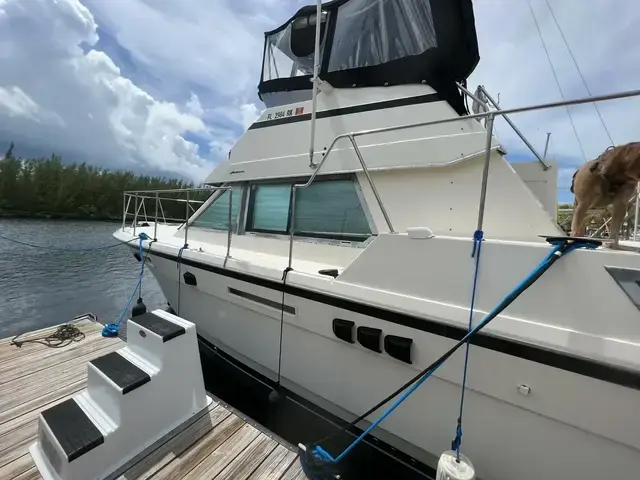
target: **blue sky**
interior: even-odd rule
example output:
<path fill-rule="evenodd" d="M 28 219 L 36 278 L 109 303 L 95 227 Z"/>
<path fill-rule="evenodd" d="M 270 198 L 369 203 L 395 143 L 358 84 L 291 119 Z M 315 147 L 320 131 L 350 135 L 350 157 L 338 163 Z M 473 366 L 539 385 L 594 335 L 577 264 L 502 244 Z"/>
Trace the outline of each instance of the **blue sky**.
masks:
<path fill-rule="evenodd" d="M 256 96 L 264 31 L 280 24 L 306 2 L 287 0 L 0 0 L 0 147 L 13 138 L 18 144 L 18 153 L 29 154 L 57 152 L 72 160 L 84 160 L 105 166 L 203 179 L 264 107 Z M 473 1 L 481 53 L 481 62 L 469 81 L 471 88 L 483 83 L 494 96 L 500 95 L 501 106 L 505 108 L 562 99 L 529 9 L 533 7 L 566 99 L 587 95 L 586 91 L 550 13 L 550 5 L 593 94 L 640 88 L 640 44 L 637 29 L 640 24 L 640 4 L 635 0 L 479 0 Z M 568 189 L 572 172 L 584 161 L 565 109 L 517 115 L 513 119 L 541 152 L 548 131 L 552 133 L 550 153 L 559 163 L 559 201 L 571 201 Z M 600 109 L 616 144 L 638 139 L 640 125 L 640 99 L 602 103 Z M 610 144 L 592 105 L 571 108 L 580 139 L 588 159 L 596 156 Z M 511 161 L 531 159 L 531 155 L 504 122 L 498 122 L 497 136 L 509 152 Z"/>

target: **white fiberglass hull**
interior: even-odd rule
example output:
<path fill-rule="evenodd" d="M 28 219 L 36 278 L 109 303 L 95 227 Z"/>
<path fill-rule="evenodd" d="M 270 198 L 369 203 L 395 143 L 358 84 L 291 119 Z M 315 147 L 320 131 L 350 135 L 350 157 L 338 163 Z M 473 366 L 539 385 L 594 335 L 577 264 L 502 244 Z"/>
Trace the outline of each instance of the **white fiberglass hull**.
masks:
<path fill-rule="evenodd" d="M 530 354 L 516 351 L 519 345 L 496 339 L 488 348 L 472 347 L 468 390 L 465 398 L 463 451 L 473 462 L 480 478 L 496 480 L 538 480 L 544 478 L 604 479 L 616 474 L 640 471 L 640 432 L 634 427 L 635 407 L 640 404 L 639 390 L 547 365 L 545 360 L 523 358 Z M 282 382 L 284 386 L 325 410 L 350 420 L 396 389 L 419 371 L 424 359 L 434 360 L 456 342 L 440 332 L 434 333 L 391 322 L 355 310 L 353 302 L 306 292 L 302 296 L 286 293 L 284 304 L 295 309 L 295 315 L 286 314 L 282 344 Z M 183 265 L 180 272 L 191 272 L 197 280 L 197 286 L 181 284 L 179 301 L 176 262 L 167 256 L 156 256 L 151 252 L 152 270 L 171 305 L 179 309 L 179 314 L 196 324 L 200 335 L 249 367 L 275 381 L 278 366 L 280 326 L 282 294 L 266 281 L 241 275 L 220 274 L 220 269 Z M 433 464 L 438 455 L 448 449 L 455 434 L 459 405 L 463 352 L 459 352 L 392 414 L 373 435 L 427 464 Z M 355 325 L 382 329 L 384 333 L 413 339 L 413 365 L 405 364 L 390 357 L 338 339 L 331 328 L 335 318 L 354 321 Z M 629 417 L 629 431 L 614 431 L 609 428 L 612 417 Z M 531 385 L 531 393 L 525 396 L 517 388 L 522 382 Z"/>

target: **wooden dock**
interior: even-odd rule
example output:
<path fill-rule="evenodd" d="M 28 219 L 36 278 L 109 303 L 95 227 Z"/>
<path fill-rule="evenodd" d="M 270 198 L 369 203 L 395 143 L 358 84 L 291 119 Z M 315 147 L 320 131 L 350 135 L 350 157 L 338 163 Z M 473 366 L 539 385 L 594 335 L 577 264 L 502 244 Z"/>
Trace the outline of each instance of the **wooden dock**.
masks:
<path fill-rule="evenodd" d="M 12 344 L 10 338 L 0 340 L 0 480 L 33 480 L 41 478 L 28 451 L 31 444 L 36 440 L 39 412 L 72 396 L 85 388 L 88 361 L 122 347 L 124 343 L 119 338 L 105 338 L 101 336 L 102 326 L 86 316 L 73 322 L 85 337 L 60 348 L 52 348 L 42 344 L 29 342 L 19 347 Z M 245 420 L 222 403 L 215 401 L 186 427 L 164 438 L 127 465 L 119 480 L 149 479 L 299 480 L 306 479 L 293 448 Z M 55 332 L 56 326 L 20 336 L 20 341 L 43 337 Z"/>

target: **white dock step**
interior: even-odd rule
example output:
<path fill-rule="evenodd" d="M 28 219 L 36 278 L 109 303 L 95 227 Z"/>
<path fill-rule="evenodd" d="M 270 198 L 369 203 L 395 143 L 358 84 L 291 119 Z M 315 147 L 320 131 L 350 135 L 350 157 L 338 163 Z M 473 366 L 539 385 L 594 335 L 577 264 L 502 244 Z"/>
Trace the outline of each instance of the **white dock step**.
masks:
<path fill-rule="evenodd" d="M 88 365 L 87 390 L 64 402 L 42 412 L 40 416 L 38 441 L 31 446 L 30 451 L 44 480 L 100 480 L 112 474 L 148 447 L 206 407 L 212 401 L 206 396 L 199 356 L 195 325 L 165 312 L 157 310 L 129 320 L 127 347 L 92 360 Z"/>

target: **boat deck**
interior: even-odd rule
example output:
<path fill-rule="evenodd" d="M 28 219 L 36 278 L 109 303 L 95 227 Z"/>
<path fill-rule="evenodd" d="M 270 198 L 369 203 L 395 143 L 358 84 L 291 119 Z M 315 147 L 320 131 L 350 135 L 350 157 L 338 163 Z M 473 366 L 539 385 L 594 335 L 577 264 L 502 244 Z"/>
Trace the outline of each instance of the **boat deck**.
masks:
<path fill-rule="evenodd" d="M 39 412 L 72 396 L 86 387 L 87 361 L 123 347 L 124 342 L 117 338 L 105 338 L 101 336 L 102 326 L 87 316 L 73 321 L 85 337 L 59 348 L 52 348 L 40 343 L 28 342 L 19 347 L 11 343 L 10 338 L 0 340 L 0 480 L 32 480 L 41 478 L 28 450 L 37 437 Z M 187 426 L 171 433 L 129 463 L 117 478 L 121 480 L 146 479 L 210 479 L 293 480 L 306 479 L 293 447 L 256 426 L 215 398 L 213 403 Z M 22 335 L 19 341 L 42 338 L 56 331 L 56 326 Z"/>

